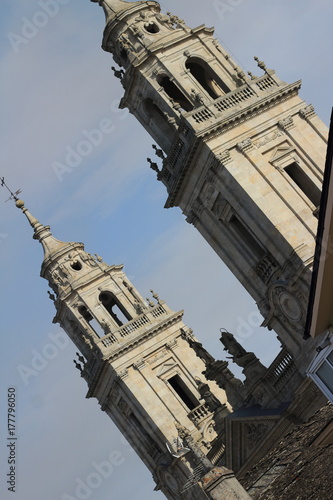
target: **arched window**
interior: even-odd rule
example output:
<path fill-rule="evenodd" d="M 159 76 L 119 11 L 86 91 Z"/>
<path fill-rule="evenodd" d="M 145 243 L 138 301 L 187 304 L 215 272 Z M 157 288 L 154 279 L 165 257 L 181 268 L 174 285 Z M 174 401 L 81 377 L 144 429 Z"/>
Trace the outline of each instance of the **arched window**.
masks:
<path fill-rule="evenodd" d="M 79 312 L 91 328 L 96 335 L 100 338 L 104 337 L 105 333 L 101 325 L 100 324 L 93 316 L 85 306 L 79 306 L 78 310 Z"/>
<path fill-rule="evenodd" d="M 166 152 L 168 151 L 173 140 L 174 135 L 176 130 L 174 125 L 169 121 L 166 115 L 162 111 L 156 103 L 151 98 L 147 98 L 144 102 L 145 111 L 148 116 L 151 120 L 150 127 L 150 131 L 156 141 L 162 149 Z"/>
<path fill-rule="evenodd" d="M 168 76 L 159 76 L 158 82 L 165 91 L 170 98 L 180 105 L 181 108 L 185 111 L 191 111 L 193 108 L 192 104 L 188 100 L 182 92 Z"/>
<path fill-rule="evenodd" d="M 99 299 L 107 311 L 119 327 L 126 323 L 132 319 L 127 312 L 109 291 L 104 291 L 99 294 Z"/>
<path fill-rule="evenodd" d="M 215 73 L 209 66 L 206 62 L 198 58 L 191 58 L 186 61 L 186 67 L 201 86 L 214 100 L 224 95 L 230 91 L 230 90 Z"/>

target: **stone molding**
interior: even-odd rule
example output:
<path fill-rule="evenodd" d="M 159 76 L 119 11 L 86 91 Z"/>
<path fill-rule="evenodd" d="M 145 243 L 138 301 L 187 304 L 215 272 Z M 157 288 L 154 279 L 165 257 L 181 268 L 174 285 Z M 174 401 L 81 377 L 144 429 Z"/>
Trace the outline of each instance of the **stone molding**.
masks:
<path fill-rule="evenodd" d="M 226 150 L 222 152 L 217 154 L 216 157 L 217 160 L 224 165 L 232 161 L 231 155 L 229 150 Z"/>
<path fill-rule="evenodd" d="M 247 152 L 253 149 L 253 144 L 251 139 L 249 138 L 246 139 L 238 143 L 237 144 L 237 150 L 243 154 L 245 155 Z"/>
<path fill-rule="evenodd" d="M 137 362 L 133 363 L 133 367 L 137 370 L 139 371 L 143 370 L 146 364 L 144 359 L 142 358 L 143 359 L 139 359 Z"/>
<path fill-rule="evenodd" d="M 126 369 L 120 372 L 117 372 L 117 375 L 118 379 L 123 380 L 127 379 L 129 375 L 128 370 Z"/>
<path fill-rule="evenodd" d="M 173 350 L 177 348 L 178 347 L 178 343 L 177 339 L 175 339 L 171 341 L 166 344 L 166 348 L 170 350 Z"/>
<path fill-rule="evenodd" d="M 313 105 L 309 105 L 299 111 L 299 115 L 304 119 L 307 121 L 309 121 L 312 117 L 316 116 L 316 113 Z"/>
<path fill-rule="evenodd" d="M 290 115 L 284 119 L 279 121 L 278 124 L 280 128 L 284 131 L 286 131 L 294 127 L 294 123 L 293 119 L 291 115 Z"/>

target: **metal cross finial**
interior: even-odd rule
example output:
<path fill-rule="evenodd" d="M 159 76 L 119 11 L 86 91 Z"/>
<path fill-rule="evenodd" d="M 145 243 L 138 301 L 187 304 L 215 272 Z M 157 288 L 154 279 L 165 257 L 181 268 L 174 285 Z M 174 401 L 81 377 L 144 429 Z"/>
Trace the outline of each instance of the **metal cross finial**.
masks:
<path fill-rule="evenodd" d="M 5 182 L 5 180 L 3 176 L 2 178 L 0 178 L 1 187 L 7 187 L 5 188 L 9 191 L 11 196 L 5 201 L 8 201 L 13 199 L 16 201 L 18 201 L 18 199 L 17 195 L 21 193 L 22 192 L 20 189 L 14 192 L 12 192 Z"/>

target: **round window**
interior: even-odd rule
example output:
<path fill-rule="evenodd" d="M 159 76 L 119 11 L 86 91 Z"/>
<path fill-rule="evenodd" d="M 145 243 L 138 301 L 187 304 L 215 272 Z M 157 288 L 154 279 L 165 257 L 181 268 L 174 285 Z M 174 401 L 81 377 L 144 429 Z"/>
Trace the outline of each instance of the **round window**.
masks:
<path fill-rule="evenodd" d="M 157 24 L 153 22 L 149 22 L 144 25 L 145 30 L 149 33 L 154 34 L 158 33 L 160 30 Z"/>
<path fill-rule="evenodd" d="M 73 270 L 74 270 L 78 271 L 82 269 L 82 264 L 78 261 L 76 260 L 74 261 L 70 264 Z"/>

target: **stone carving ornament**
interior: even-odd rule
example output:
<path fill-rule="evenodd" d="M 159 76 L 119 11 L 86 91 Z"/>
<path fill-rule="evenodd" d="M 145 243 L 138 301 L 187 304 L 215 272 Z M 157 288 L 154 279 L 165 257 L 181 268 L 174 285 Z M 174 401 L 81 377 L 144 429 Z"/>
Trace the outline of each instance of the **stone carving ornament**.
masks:
<path fill-rule="evenodd" d="M 278 303 L 284 315 L 290 320 L 296 322 L 301 320 L 302 316 L 302 307 L 298 299 L 291 293 L 283 287 L 275 287 L 274 293 L 278 300 Z"/>

